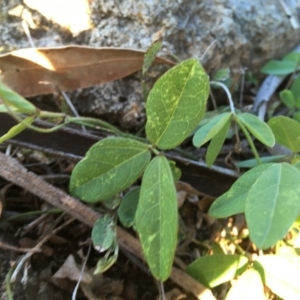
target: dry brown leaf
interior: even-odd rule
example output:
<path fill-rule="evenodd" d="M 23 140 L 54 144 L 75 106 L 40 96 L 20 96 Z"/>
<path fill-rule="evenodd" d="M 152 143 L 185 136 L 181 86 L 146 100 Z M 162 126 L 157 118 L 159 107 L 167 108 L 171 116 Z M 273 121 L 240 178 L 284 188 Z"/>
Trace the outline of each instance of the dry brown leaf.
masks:
<path fill-rule="evenodd" d="M 57 272 L 53 275 L 53 279 L 56 279 L 67 278 L 71 280 L 77 282 L 80 278 L 82 283 L 90 284 L 93 280 L 92 276 L 88 273 L 84 271 L 81 277 L 81 271 L 78 267 L 73 256 L 74 255 L 69 255 L 64 263 Z"/>
<path fill-rule="evenodd" d="M 143 64 L 144 51 L 120 48 L 95 48 L 83 46 L 75 46 L 71 46 L 48 48 L 33 48 L 17 50 L 0 56 L 0 79 L 13 90 L 25 97 L 47 94 L 52 94 L 56 85 L 60 90 L 65 91 L 94 86 L 98 84 L 105 83 L 125 77 L 141 69 Z M 164 58 L 157 57 L 154 63 L 163 64 L 174 65 L 174 63 Z"/>

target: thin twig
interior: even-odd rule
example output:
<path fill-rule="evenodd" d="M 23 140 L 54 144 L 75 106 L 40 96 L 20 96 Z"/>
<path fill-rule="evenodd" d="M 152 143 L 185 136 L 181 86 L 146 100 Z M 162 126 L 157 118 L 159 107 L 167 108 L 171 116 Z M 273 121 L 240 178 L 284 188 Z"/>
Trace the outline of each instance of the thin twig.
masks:
<path fill-rule="evenodd" d="M 90 241 L 87 254 L 81 269 L 80 275 L 76 285 L 73 291 L 72 296 L 72 300 L 76 300 L 76 298 L 78 290 L 79 287 L 83 276 L 87 261 L 89 257 L 91 251 L 92 245 L 92 244 Z"/>
<path fill-rule="evenodd" d="M 97 219 L 101 218 L 101 215 L 82 203 L 78 200 L 70 196 L 61 190 L 53 186 L 35 174 L 26 170 L 17 160 L 7 156 L 0 152 L 0 176 L 13 183 L 29 191 L 52 205 L 61 209 L 83 223 L 91 227 L 93 226 Z M 186 273 L 174 267 L 173 267 L 171 272 L 170 279 L 186 290 L 194 294 L 198 299 L 205 300 L 216 300 L 211 291 L 211 290 L 205 287 Z M 118 226 L 117 231 L 118 242 L 120 246 L 126 249 L 136 256 L 144 260 L 140 243 L 126 231 L 119 227 Z"/>
<path fill-rule="evenodd" d="M 49 234 L 41 239 L 35 246 L 33 249 L 38 249 L 47 241 L 54 235 L 59 231 L 69 224 L 75 220 L 74 218 L 71 218 L 58 227 Z M 20 260 L 17 265 L 11 277 L 11 282 L 14 282 L 16 279 L 17 275 L 24 264 L 34 253 L 32 252 L 27 252 Z M 58 219 L 56 221 L 58 224 Z"/>
<path fill-rule="evenodd" d="M 7 244 L 2 242 L 1 240 L 0 243 L 0 248 L 13 251 L 18 252 L 22 252 L 26 253 L 29 252 L 34 253 L 41 252 L 41 249 L 37 248 L 23 248 L 17 247 L 10 245 Z"/>

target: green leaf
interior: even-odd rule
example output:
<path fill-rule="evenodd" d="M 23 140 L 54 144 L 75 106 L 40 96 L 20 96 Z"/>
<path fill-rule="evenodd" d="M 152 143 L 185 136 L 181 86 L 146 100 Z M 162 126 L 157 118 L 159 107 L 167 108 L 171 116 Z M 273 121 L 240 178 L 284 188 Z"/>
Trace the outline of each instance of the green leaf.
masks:
<path fill-rule="evenodd" d="M 136 213 L 135 223 L 142 245 L 144 255 L 149 265 L 151 271 L 153 275 L 157 280 L 164 281 L 169 277 L 177 243 L 178 222 L 177 199 L 173 176 L 167 159 L 163 156 L 158 156 L 151 161 L 146 170 L 143 176 L 138 207 Z"/>
<path fill-rule="evenodd" d="M 289 258 L 273 255 L 265 255 L 257 258 L 257 261 L 263 266 L 266 284 L 272 291 L 274 293 L 283 299 L 291 300 L 295 300 L 299 299 L 300 291 L 299 279 L 300 277 L 300 271 L 299 264 L 295 264 L 293 260 L 287 259 Z"/>
<path fill-rule="evenodd" d="M 146 105 L 147 120 L 146 129 L 146 133 L 147 137 L 153 144 L 162 149 L 171 149 L 177 146 L 188 136 L 201 120 L 205 112 L 207 99 L 209 94 L 209 82 L 208 77 L 197 59 L 189 59 L 177 65 L 167 72 L 157 81 L 149 94 Z"/>
<path fill-rule="evenodd" d="M 283 61 L 295 62 L 293 63 L 298 64 L 300 60 L 300 52 L 291 52 L 284 56 Z"/>
<path fill-rule="evenodd" d="M 300 124 L 296 121 L 290 118 L 283 116 L 272 117 L 268 122 L 268 123 L 275 137 L 277 143 L 286 147 L 296 153 L 300 151 Z"/>
<path fill-rule="evenodd" d="M 283 103 L 289 108 L 291 108 L 295 107 L 295 101 L 294 96 L 291 90 L 285 90 L 281 91 L 279 95 L 280 95 L 280 98 Z"/>
<path fill-rule="evenodd" d="M 94 275 L 98 274 L 103 273 L 109 269 L 117 260 L 118 256 L 118 249 L 119 247 L 117 245 L 115 253 L 111 256 L 107 257 L 105 256 L 101 258 L 98 260 L 96 268 L 94 272 Z"/>
<path fill-rule="evenodd" d="M 234 284 L 229 291 L 225 299 L 226 300 L 242 300 L 240 299 L 247 300 L 265 300 L 267 299 L 264 293 L 264 288 L 260 275 L 256 270 L 252 269 L 249 269 L 243 273 Z"/>
<path fill-rule="evenodd" d="M 155 59 L 162 46 L 162 38 L 159 39 L 154 41 L 147 50 L 144 56 L 144 58 L 142 72 L 143 75 L 147 72 L 150 67 Z"/>
<path fill-rule="evenodd" d="M 3 83 L 0 80 L 0 102 L 3 101 L 8 106 L 12 106 L 16 108 L 18 112 L 29 114 L 35 113 L 37 111 L 36 107 L 24 98 L 12 90 Z"/>
<path fill-rule="evenodd" d="M 149 162 L 151 157 L 150 152 L 147 145 L 131 139 L 123 138 L 117 138 L 108 138 L 100 141 L 93 145 L 87 153 L 85 158 L 77 164 L 72 173 L 70 181 L 70 192 L 75 196 L 87 202 L 94 202 L 108 198 L 132 185 L 145 169 Z"/>
<path fill-rule="evenodd" d="M 140 187 L 136 187 L 129 191 L 124 197 L 118 210 L 118 216 L 121 222 L 125 227 L 129 227 L 133 226 L 136 212 L 138 204 L 140 192 Z"/>
<path fill-rule="evenodd" d="M 103 217 L 99 218 L 96 222 L 93 227 L 91 236 L 93 243 L 94 246 L 97 251 L 102 252 L 107 250 L 112 247 L 113 244 L 116 239 L 116 227 L 114 219 L 109 215 L 104 215 Z"/>
<path fill-rule="evenodd" d="M 113 240 L 111 245 L 107 250 L 104 256 L 103 256 L 98 260 L 97 265 L 94 272 L 94 276 L 96 274 L 102 273 L 106 271 L 117 261 L 119 250 L 119 246 L 117 242 L 116 233 L 115 235 L 115 239 Z M 108 227 L 111 226 L 108 223 Z M 110 229 L 108 228 L 108 232 Z"/>
<path fill-rule="evenodd" d="M 249 131 L 255 137 L 262 143 L 269 147 L 273 147 L 275 144 L 275 138 L 273 134 L 271 129 L 269 128 L 268 124 L 260 120 L 257 116 L 250 114 L 246 113 L 242 113 L 242 114 L 237 115 L 237 119 L 242 122 Z"/>
<path fill-rule="evenodd" d="M 4 104 L 0 104 L 0 113 L 6 112 L 5 113 L 12 111 L 13 112 L 20 112 L 19 109 L 10 105 L 9 106 L 9 111 L 7 108 Z M 1 103 L 1 99 L 0 97 L 0 101 Z"/>
<path fill-rule="evenodd" d="M 227 80 L 230 76 L 230 69 L 228 68 L 222 68 L 224 69 L 219 69 L 214 76 L 212 80 L 213 81 L 223 81 Z"/>
<path fill-rule="evenodd" d="M 286 163 L 275 163 L 265 170 L 263 170 L 251 187 L 247 196 L 245 208 L 245 214 L 249 230 L 251 240 L 261 249 L 265 249 L 270 247 L 285 236 L 300 212 L 300 204 L 299 200 L 300 190 L 300 171 L 296 168 Z"/>
<path fill-rule="evenodd" d="M 266 74 L 273 75 L 283 76 L 294 72 L 297 66 L 297 62 L 291 60 L 283 61 L 273 60 L 269 62 L 261 69 L 261 72 Z"/>
<path fill-rule="evenodd" d="M 30 125 L 34 120 L 36 118 L 32 117 L 28 117 L 23 120 L 24 123 L 20 123 L 12 127 L 7 133 L 0 137 L 0 144 L 12 138 L 20 133 L 27 128 L 26 124 Z"/>
<path fill-rule="evenodd" d="M 232 113 L 228 112 L 225 112 L 215 117 L 203 126 L 199 128 L 199 129 L 195 134 L 193 138 L 193 143 L 195 147 L 200 147 L 204 144 L 210 140 L 230 121 L 232 117 Z"/>
<path fill-rule="evenodd" d="M 297 111 L 293 113 L 293 119 L 297 121 L 299 124 L 300 122 L 300 112 L 298 111 Z"/>
<path fill-rule="evenodd" d="M 216 199 L 211 206 L 209 210 L 210 215 L 215 218 L 225 218 L 236 214 L 243 213 L 245 209 L 246 198 L 247 198 L 250 189 L 254 183 L 258 180 L 261 173 L 274 164 L 264 164 L 256 167 L 248 171 L 241 176 L 232 186 L 229 191 L 224 194 Z"/>
<path fill-rule="evenodd" d="M 212 288 L 221 284 L 225 282 L 229 281 L 235 277 L 236 273 L 248 263 L 247 257 L 240 255 L 233 255 L 217 254 L 212 255 L 200 257 L 187 267 L 186 272 L 191 276 L 206 286 Z"/>
<path fill-rule="evenodd" d="M 206 163 L 209 167 L 213 164 L 219 153 L 226 138 L 229 128 L 231 124 L 231 120 L 229 118 L 227 122 L 224 125 L 219 131 L 212 139 L 208 147 L 206 154 Z"/>

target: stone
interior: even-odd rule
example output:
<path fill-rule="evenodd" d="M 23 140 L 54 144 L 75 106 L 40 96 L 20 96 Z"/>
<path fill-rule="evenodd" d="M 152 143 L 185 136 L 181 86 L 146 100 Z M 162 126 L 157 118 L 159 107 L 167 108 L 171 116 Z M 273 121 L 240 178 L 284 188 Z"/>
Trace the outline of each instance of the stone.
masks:
<path fill-rule="evenodd" d="M 29 7 L 24 7 L 32 19 L 29 23 L 36 27 L 30 30 L 35 46 L 54 46 L 71 43 L 88 45 L 98 47 L 121 47 L 141 49 L 147 49 L 151 42 L 152 35 L 159 30 L 164 29 L 164 40 L 162 54 L 172 53 L 181 59 L 196 57 L 201 61 L 210 76 L 223 67 L 229 68 L 233 72 L 243 73 L 245 69 L 251 71 L 254 75 L 259 76 L 259 71 L 265 62 L 273 58 L 280 58 L 294 48 L 299 41 L 300 28 L 292 25 L 280 1 L 268 0 L 255 0 L 251 1 L 237 0 L 167 0 L 163 1 L 153 0 L 119 1 L 111 0 L 89 0 L 91 13 L 90 18 L 93 29 L 75 34 L 55 24 L 51 26 L 51 22 Z M 121 124 L 129 128 L 144 122 L 144 116 L 142 90 L 140 86 L 139 76 L 132 76 L 130 80 L 127 79 L 75 92 L 71 96 L 80 113 L 97 113 L 101 116 L 109 114 Z M 24 33 L 18 17 L 9 17 L 3 14 L 18 5 L 22 5 L 21 1 L 11 1 L 4 0 L 0 2 L 2 14 L 0 18 L 0 44 L 5 52 L 18 48 L 31 47 Z M 134 106 L 139 121 L 132 123 L 122 116 L 127 112 L 131 111 Z M 294 11 L 299 12 L 299 0 L 294 0 Z"/>

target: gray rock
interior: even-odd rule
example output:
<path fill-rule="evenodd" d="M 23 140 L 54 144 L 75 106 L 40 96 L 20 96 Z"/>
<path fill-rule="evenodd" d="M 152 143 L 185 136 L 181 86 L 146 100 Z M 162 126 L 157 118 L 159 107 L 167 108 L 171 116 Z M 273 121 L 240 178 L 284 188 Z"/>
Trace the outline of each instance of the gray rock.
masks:
<path fill-rule="evenodd" d="M 300 28 L 294 29 L 279 0 L 255 0 L 251 1 L 237 0 L 167 0 L 163 1 L 153 0 L 120 1 L 110 0 L 93 0 L 91 4 L 91 17 L 94 28 L 75 37 L 60 28 L 56 25 L 51 27 L 37 12 L 32 12 L 34 22 L 41 25 L 39 29 L 32 30 L 32 35 L 36 46 L 48 46 L 75 43 L 100 47 L 107 46 L 146 49 L 151 42 L 152 35 L 160 29 L 164 28 L 164 41 L 163 52 L 170 51 L 182 59 L 193 56 L 201 60 L 207 72 L 211 75 L 217 70 L 223 67 L 227 67 L 236 72 L 241 72 L 245 68 L 257 75 L 262 65 L 267 61 L 273 58 L 279 58 L 292 49 L 299 43 Z M 100 113 L 100 115 L 113 114 L 126 128 L 135 125 L 127 122 L 120 116 L 131 110 L 133 103 L 138 103 L 137 108 L 139 120 L 143 119 L 143 113 L 142 94 L 138 80 L 133 77 L 131 81 L 120 81 L 71 94 L 79 112 Z M 9 26 L 2 19 L 0 26 L 0 45 L 4 46 L 4 51 L 29 46 L 28 42 L 17 18 L 9 19 Z M 19 1 L 8 1 L 2 0 L 2 11 Z"/>
<path fill-rule="evenodd" d="M 182 58 L 197 57 L 202 60 L 206 70 L 210 74 L 221 67 L 238 68 L 246 67 L 256 74 L 262 65 L 269 59 L 282 56 L 300 42 L 299 35 L 300 29 L 293 28 L 279 1 L 273 0 L 255 0 L 251 1 L 235 0 L 221 0 L 217 1 L 199 0 L 170 0 L 160 1 L 150 0 L 130 1 L 98 0 L 93 2 L 93 19 L 95 26 L 91 33 L 90 44 L 104 46 L 121 46 L 145 49 L 150 44 L 152 34 L 164 27 L 165 33 L 165 48 Z M 215 44 L 208 48 L 215 40 Z M 206 54 L 202 57 L 206 50 Z"/>

